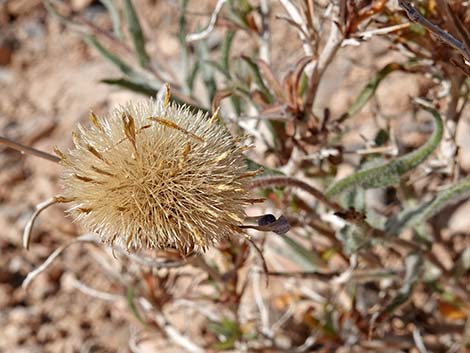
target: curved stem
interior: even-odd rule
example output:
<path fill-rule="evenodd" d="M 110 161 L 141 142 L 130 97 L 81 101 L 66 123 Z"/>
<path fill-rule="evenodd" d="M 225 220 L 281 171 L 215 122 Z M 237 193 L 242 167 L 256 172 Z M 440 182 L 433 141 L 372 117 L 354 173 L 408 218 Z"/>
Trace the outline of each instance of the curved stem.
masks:
<path fill-rule="evenodd" d="M 13 141 L 7 138 L 0 136 L 0 145 L 4 145 L 10 148 L 18 151 L 23 154 L 28 154 L 48 160 L 52 162 L 59 163 L 60 159 L 60 158 L 46 152 L 41 151 L 31 147 Z"/>
<path fill-rule="evenodd" d="M 36 209 L 27 223 L 24 229 L 22 240 L 23 248 L 29 251 L 29 247 L 32 230 L 35 221 L 41 212 L 50 206 L 56 204 L 57 200 L 53 197 L 46 200 L 36 205 Z"/>

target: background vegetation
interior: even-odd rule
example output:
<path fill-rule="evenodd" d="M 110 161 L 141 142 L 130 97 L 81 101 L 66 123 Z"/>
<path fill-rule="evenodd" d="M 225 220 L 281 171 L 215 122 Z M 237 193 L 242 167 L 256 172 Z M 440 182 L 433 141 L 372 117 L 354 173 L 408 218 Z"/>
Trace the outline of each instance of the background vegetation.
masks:
<path fill-rule="evenodd" d="M 184 258 L 172 251 L 111 252 L 92 235 L 84 233 L 62 216 L 61 209 L 45 211 L 32 232 L 31 252 L 19 252 L 21 229 L 30 217 L 27 208 L 56 193 L 58 171 L 5 149 L 2 155 L 1 217 L 5 232 L 1 237 L 0 304 L 0 352 L 14 345 L 25 351 L 101 351 L 144 352 L 151 351 L 348 352 L 463 352 L 470 349 L 470 224 L 468 220 L 470 187 L 470 127 L 468 116 L 470 44 L 470 12 L 467 1 L 289 1 L 248 0 L 190 1 L 22 1 L 24 8 L 12 1 L 1 2 L 3 68 L 1 135 L 51 152 L 54 145 L 70 146 L 70 133 L 77 121 L 86 120 L 89 109 L 104 112 L 111 103 L 139 96 L 163 96 L 166 82 L 170 83 L 174 100 L 211 113 L 219 106 L 222 121 L 235 135 L 246 136 L 254 148 L 246 153 L 248 168 L 265 170 L 253 179 L 251 188 L 256 197 L 266 199 L 247 210 L 250 217 L 274 213 L 268 232 L 249 230 L 262 255 L 244 238 L 233 237 L 202 256 Z M 48 72 L 61 71 L 51 100 L 47 85 L 37 82 L 42 73 L 28 67 L 27 53 L 44 54 L 55 63 Z M 54 54 L 65 50 L 77 53 L 74 66 Z M 292 228 L 285 235 L 273 221 L 283 215 Z M 44 118 L 28 117 L 24 105 Z M 36 91 L 14 79 L 30 80 Z M 82 303 L 66 299 L 79 293 Z M 72 99 L 69 86 L 79 86 Z M 116 92 L 135 93 L 116 98 Z"/>

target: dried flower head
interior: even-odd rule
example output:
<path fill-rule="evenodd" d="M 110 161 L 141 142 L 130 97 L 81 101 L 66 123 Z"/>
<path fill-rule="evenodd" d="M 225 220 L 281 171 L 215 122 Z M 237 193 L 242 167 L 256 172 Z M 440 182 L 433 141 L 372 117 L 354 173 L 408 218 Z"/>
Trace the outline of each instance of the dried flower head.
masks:
<path fill-rule="evenodd" d="M 117 108 L 106 118 L 101 119 L 91 114 L 91 126 L 87 128 L 79 126 L 73 137 L 75 148 L 66 153 L 56 151 L 65 169 L 62 179 L 64 192 L 58 201 L 71 202 L 72 206 L 68 211 L 84 224 L 88 229 L 97 233 L 108 243 L 121 243 L 129 249 L 144 247 L 164 248 L 173 247 L 185 253 L 195 250 L 204 250 L 226 236 L 237 231 L 245 216 L 244 209 L 249 202 L 247 187 L 248 179 L 254 174 L 247 171 L 242 153 L 244 149 L 229 133 L 225 128 L 201 112 L 194 113 L 187 107 L 171 103 L 167 100 L 150 100 Z"/>

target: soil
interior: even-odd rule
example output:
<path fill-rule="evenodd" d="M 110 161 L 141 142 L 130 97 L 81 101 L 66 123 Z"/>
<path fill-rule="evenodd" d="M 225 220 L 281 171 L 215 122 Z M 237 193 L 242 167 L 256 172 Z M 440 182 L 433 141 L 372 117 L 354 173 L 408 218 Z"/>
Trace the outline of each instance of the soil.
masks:
<path fill-rule="evenodd" d="M 37 277 L 27 291 L 20 286 L 27 274 L 38 266 L 58 247 L 85 231 L 64 215 L 63 206 L 54 206 L 44 211 L 35 223 L 30 250 L 22 249 L 22 235 L 23 229 L 35 205 L 60 192 L 58 181 L 60 165 L 0 147 L 0 352 L 52 352 L 127 352 L 133 320 L 125 304 L 98 300 L 79 291 L 74 284 L 76 277 L 91 287 L 110 293 L 122 294 L 112 283 L 95 258 L 104 256 L 95 246 L 78 244 L 68 248 L 48 270 Z M 64 149 L 71 145 L 71 132 L 76 124 L 87 119 L 90 109 L 99 114 L 106 112 L 109 107 L 137 96 L 99 82 L 102 78 L 117 77 L 117 71 L 86 45 L 78 35 L 47 14 L 39 0 L 0 0 L 0 135 L 53 154 L 54 145 Z M 363 48 L 347 48 L 349 54 L 336 61 L 319 93 L 319 108 L 329 107 L 334 115 L 342 113 L 373 72 L 391 60 L 385 53 L 386 43 L 379 42 Z M 148 33 L 155 33 L 155 42 L 165 44 L 149 48 L 163 64 L 178 56 L 178 45 L 174 36 L 176 9 L 166 1 L 136 1 L 145 15 L 144 30 Z M 387 116 L 398 116 L 408 109 L 407 95 L 416 95 L 420 83 L 413 77 L 398 74 L 391 77 L 386 91 L 379 88 L 376 101 Z M 73 11 L 84 11 L 89 18 L 109 26 L 101 9 L 92 1 L 71 1 Z M 469 119 L 459 127 L 458 136 L 466 153 L 462 153 L 462 168 L 470 171 Z M 377 130 L 368 108 L 360 121 L 364 135 L 371 138 Z M 274 47 L 273 61 L 279 63 L 277 69 L 282 72 L 299 57 L 282 60 L 284 48 Z M 291 31 L 278 31 L 273 40 L 299 47 L 296 35 Z M 453 215 L 455 231 L 468 230 L 470 226 L 464 210 Z M 410 146 L 421 143 L 422 134 L 406 138 L 406 132 L 399 136 Z M 182 349 L 157 344 L 148 350 L 176 352 Z M 215 1 L 205 1 L 198 11 L 209 12 Z M 356 133 L 349 141 L 351 147 L 364 142 Z M 156 28 L 169 28 L 158 32 Z M 400 92 L 390 95 L 390 91 Z"/>

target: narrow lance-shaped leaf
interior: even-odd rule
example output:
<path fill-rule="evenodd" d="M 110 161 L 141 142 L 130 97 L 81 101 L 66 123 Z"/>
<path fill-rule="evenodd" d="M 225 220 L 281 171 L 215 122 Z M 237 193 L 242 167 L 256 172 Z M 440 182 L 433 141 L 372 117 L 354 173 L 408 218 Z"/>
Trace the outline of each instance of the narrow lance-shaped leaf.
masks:
<path fill-rule="evenodd" d="M 222 58 L 221 59 L 221 64 L 225 72 L 226 72 L 230 75 L 230 51 L 233 41 L 236 32 L 232 30 L 229 30 L 225 36 L 221 47 Z"/>
<path fill-rule="evenodd" d="M 288 247 L 284 247 L 274 250 L 282 254 L 301 266 L 304 269 L 309 270 L 313 270 L 317 269 L 321 262 L 320 258 L 312 251 L 303 246 L 303 245 L 287 235 L 286 232 L 291 228 L 285 216 L 281 216 L 277 219 L 273 214 L 266 214 L 257 219 L 258 226 L 248 226 L 248 228 L 252 228 L 264 231 L 272 231 L 281 236 L 281 237 Z"/>
<path fill-rule="evenodd" d="M 192 92 L 194 88 L 194 84 L 198 74 L 200 70 L 200 65 L 199 61 L 196 61 L 192 66 L 189 71 L 189 73 L 186 81 L 189 88 L 190 92 Z"/>
<path fill-rule="evenodd" d="M 397 294 L 385 308 L 380 315 L 381 316 L 387 315 L 391 313 L 401 305 L 405 303 L 411 296 L 414 285 L 418 280 L 421 274 L 423 266 L 423 261 L 422 257 L 418 254 L 411 254 L 406 258 L 405 263 L 405 276 L 402 287 L 399 289 Z"/>
<path fill-rule="evenodd" d="M 230 57 L 230 52 L 232 47 L 234 36 L 235 38 L 236 31 L 230 29 L 225 36 L 221 48 L 221 52 L 222 54 L 220 66 L 224 74 L 230 82 L 232 78 L 231 68 Z M 242 111 L 241 101 L 240 97 L 236 95 L 232 95 L 230 98 L 233 107 L 237 115 L 241 115 Z"/>
<path fill-rule="evenodd" d="M 402 69 L 402 65 L 395 63 L 391 63 L 386 65 L 374 75 L 374 76 L 361 91 L 354 101 L 350 108 L 348 110 L 346 114 L 341 117 L 341 120 L 344 120 L 355 115 L 365 106 L 368 101 L 372 98 L 380 84 L 391 72 Z"/>
<path fill-rule="evenodd" d="M 111 62 L 124 74 L 134 81 L 143 82 L 145 81 L 131 66 L 103 46 L 101 42 L 94 36 L 85 31 L 80 25 L 74 22 L 68 18 L 59 14 L 52 5 L 49 1 L 44 0 L 43 3 L 47 10 L 55 17 L 65 24 L 72 30 L 80 34 L 88 45 L 94 47 L 103 57 Z"/>
<path fill-rule="evenodd" d="M 443 123 L 439 114 L 436 110 L 430 108 L 424 107 L 424 109 L 431 113 L 434 120 L 434 129 L 433 133 L 427 142 L 419 148 L 410 153 L 384 164 L 358 171 L 350 176 L 342 179 L 332 185 L 326 192 L 326 197 L 331 197 L 356 186 L 360 186 L 365 189 L 385 187 L 398 183 L 401 176 L 413 169 L 423 162 L 436 148 L 439 144 L 442 138 L 443 132 Z"/>
<path fill-rule="evenodd" d="M 132 40 L 139 62 L 142 67 L 149 67 L 150 60 L 145 48 L 145 41 L 142 29 L 137 15 L 134 7 L 131 0 L 124 0 L 124 12 L 129 32 L 131 36 Z"/>
<path fill-rule="evenodd" d="M 261 74 L 261 70 L 259 65 L 254 61 L 250 58 L 246 56 L 240 57 L 247 63 L 249 67 L 253 74 L 253 78 L 261 93 L 264 101 L 270 104 L 274 103 L 274 98 L 269 89 L 264 82 Z M 268 127 L 272 135 L 274 144 L 274 149 L 279 150 L 280 141 L 276 126 L 283 129 L 283 123 L 279 122 L 271 121 L 265 121 L 266 126 Z"/>
<path fill-rule="evenodd" d="M 242 56 L 241 58 L 247 63 L 253 74 L 253 78 L 258 87 L 262 93 L 267 102 L 272 103 L 273 101 L 273 97 L 268 88 L 265 84 L 262 78 L 259 67 L 258 66 L 252 59 L 246 56 Z"/>
<path fill-rule="evenodd" d="M 135 303 L 135 292 L 133 288 L 128 286 L 127 291 L 127 302 L 128 306 L 132 313 L 135 317 L 140 323 L 145 324 L 145 322 L 142 317 Z"/>
<path fill-rule="evenodd" d="M 270 88 L 275 94 L 277 98 L 281 100 L 284 104 L 287 102 L 287 98 L 282 88 L 280 83 L 275 76 L 271 68 L 264 60 L 258 59 L 256 62 L 258 68 L 260 72 Z"/>
<path fill-rule="evenodd" d="M 209 57 L 209 51 L 207 45 L 207 43 L 203 40 L 196 42 L 196 53 L 198 57 L 199 67 L 200 65 L 203 81 L 207 90 L 210 103 L 213 99 L 217 88 L 216 82 L 214 76 L 214 72 L 213 68 L 209 65 L 207 65 L 206 61 Z"/>
<path fill-rule="evenodd" d="M 84 40 L 91 46 L 95 47 L 101 55 L 107 59 L 111 62 L 123 73 L 128 76 L 137 75 L 130 65 L 126 63 L 117 56 L 108 50 L 100 43 L 96 37 L 89 35 L 84 35 Z"/>
<path fill-rule="evenodd" d="M 118 10 L 115 5 L 115 1 L 113 0 L 100 0 L 100 1 L 106 8 L 110 14 L 111 19 L 113 27 L 113 30 L 114 34 L 117 38 L 122 39 L 123 37 L 122 33 L 121 28 L 120 18 Z"/>
<path fill-rule="evenodd" d="M 204 63 L 211 66 L 224 76 L 225 78 L 230 80 L 230 76 L 229 72 L 225 70 L 221 63 L 211 60 L 205 60 Z"/>
<path fill-rule="evenodd" d="M 423 205 L 402 211 L 396 218 L 391 220 L 386 226 L 386 232 L 392 234 L 398 234 L 406 227 L 413 227 L 423 223 L 427 220 L 435 215 L 444 208 L 454 203 L 464 199 L 470 197 L 470 176 L 461 180 L 456 184 L 445 189 L 436 194 L 432 200 L 423 204 Z"/>
<path fill-rule="evenodd" d="M 152 96 L 156 96 L 159 90 L 158 87 L 151 85 L 144 80 L 139 80 L 138 77 L 136 79 L 132 78 L 128 79 L 126 78 L 110 78 L 101 80 L 101 82 L 111 85 L 117 86 L 142 94 L 147 97 Z M 208 109 L 196 105 L 191 102 L 186 101 L 173 94 L 172 100 L 179 104 L 184 104 L 190 108 L 193 112 L 201 111 L 205 113 L 209 113 Z"/>
<path fill-rule="evenodd" d="M 288 235 L 284 235 L 282 238 L 284 242 L 288 245 L 289 249 L 285 249 L 291 256 L 287 256 L 306 270 L 316 270 L 320 267 L 322 262 L 318 255 L 314 252 L 312 250 L 308 249 Z"/>
<path fill-rule="evenodd" d="M 119 86 L 134 92 L 142 94 L 148 97 L 149 96 L 154 96 L 159 92 L 156 90 L 149 86 L 144 83 L 137 82 L 132 80 L 130 80 L 123 78 L 118 78 L 116 79 L 104 79 L 100 81 L 102 82 L 111 85 Z"/>
<path fill-rule="evenodd" d="M 187 27 L 186 14 L 188 0 L 182 0 L 181 5 L 181 14 L 179 18 L 178 41 L 180 45 L 181 65 L 180 64 L 183 80 L 183 85 L 182 89 L 184 94 L 191 94 L 191 75 L 197 70 L 190 70 L 190 58 L 189 49 L 186 42 L 186 25 Z"/>

